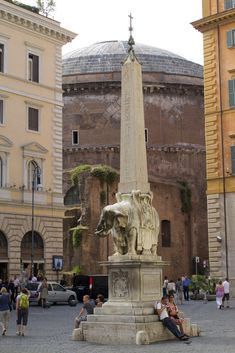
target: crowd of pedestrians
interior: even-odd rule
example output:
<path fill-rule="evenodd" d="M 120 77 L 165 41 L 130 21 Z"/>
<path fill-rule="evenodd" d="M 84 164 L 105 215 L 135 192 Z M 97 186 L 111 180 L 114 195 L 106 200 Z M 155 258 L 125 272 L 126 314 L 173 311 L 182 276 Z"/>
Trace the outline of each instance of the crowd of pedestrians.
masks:
<path fill-rule="evenodd" d="M 19 336 L 25 336 L 26 327 L 28 322 L 29 306 L 29 297 L 30 293 L 26 287 L 29 281 L 33 282 L 37 282 L 38 278 L 34 276 L 32 278 L 28 278 L 26 271 L 23 271 L 19 277 L 15 276 L 14 278 L 4 282 L 0 278 L 0 328 L 2 325 L 2 334 L 4 337 L 7 333 L 11 310 L 16 310 L 16 334 Z M 42 307 L 46 307 L 46 303 L 48 294 L 48 287 L 47 280 L 48 279 L 44 278 L 41 283 L 39 287 L 39 297 L 41 301 Z"/>
<path fill-rule="evenodd" d="M 173 280 L 168 280 L 167 276 L 164 277 L 162 292 L 164 297 L 173 294 L 176 298 L 177 304 L 183 304 L 183 302 L 188 302 L 190 299 L 189 292 L 190 294 L 190 286 L 193 293 L 194 289 L 194 283 L 189 277 L 185 275 L 180 278 L 179 277 L 175 283 Z M 221 309 L 225 308 L 225 301 L 226 303 L 226 307 L 229 308 L 230 290 L 230 283 L 227 277 L 224 281 L 220 280 L 218 282 L 215 286 L 214 291 L 215 289 L 217 309 Z"/>
<path fill-rule="evenodd" d="M 176 296 L 177 304 L 183 304 L 183 298 L 185 302 L 186 301 L 189 301 L 189 292 L 190 284 L 193 282 L 185 275 L 180 278 L 179 277 L 175 283 L 173 280 L 168 280 L 167 276 L 164 277 L 163 288 L 163 295 L 164 297 L 169 295 L 172 294 Z"/>
<path fill-rule="evenodd" d="M 8 283 L 4 283 L 0 281 L 1 290 L 0 288 L 0 323 L 2 327 L 2 335 L 5 336 L 7 332 L 10 318 L 10 313 L 14 307 L 16 311 L 16 319 L 17 329 L 16 334 L 24 336 L 28 320 L 29 298 L 28 300 L 29 294 L 28 289 L 20 287 L 20 280 L 19 282 L 16 277 L 15 280 Z"/>

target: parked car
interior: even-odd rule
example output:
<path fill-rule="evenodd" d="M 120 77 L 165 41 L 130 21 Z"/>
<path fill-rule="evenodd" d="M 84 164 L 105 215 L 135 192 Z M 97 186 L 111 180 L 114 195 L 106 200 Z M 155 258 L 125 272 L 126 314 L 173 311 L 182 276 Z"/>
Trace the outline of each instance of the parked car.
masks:
<path fill-rule="evenodd" d="M 47 299 L 49 303 L 54 303 L 52 304 L 61 303 L 67 303 L 72 306 L 77 304 L 77 297 L 75 292 L 71 290 L 65 288 L 58 283 L 48 281 L 48 297 Z M 29 282 L 26 287 L 30 292 L 29 302 L 31 303 L 35 302 L 38 303 L 39 301 L 39 287 L 41 283 L 42 282 Z"/>
<path fill-rule="evenodd" d="M 76 293 L 78 301 L 82 302 L 84 294 L 85 295 L 90 295 L 90 298 L 95 300 L 96 299 L 98 294 L 102 294 L 106 300 L 108 297 L 108 276 L 106 275 L 76 275 L 74 278 L 74 283 L 72 288 L 71 289 Z"/>

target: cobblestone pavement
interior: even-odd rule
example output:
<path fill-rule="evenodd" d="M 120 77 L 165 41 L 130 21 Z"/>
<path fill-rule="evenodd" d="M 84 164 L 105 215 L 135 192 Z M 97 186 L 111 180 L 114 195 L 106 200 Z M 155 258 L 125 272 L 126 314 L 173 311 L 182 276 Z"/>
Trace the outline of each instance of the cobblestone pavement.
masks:
<path fill-rule="evenodd" d="M 191 317 L 192 322 L 199 324 L 202 330 L 201 336 L 192 338 L 190 344 L 186 344 L 177 340 L 157 343 L 146 346 L 137 346 L 133 345 L 129 346 L 105 346 L 87 343 L 88 342 L 73 342 L 71 339 L 73 320 L 79 310 L 79 306 L 75 307 L 70 307 L 66 305 L 61 305 L 53 306 L 49 309 L 42 309 L 39 307 L 31 307 L 28 328 L 25 337 L 19 337 L 15 335 L 15 312 L 12 311 L 9 330 L 6 337 L 0 335 L 0 353 L 7 353 L 84 353 L 154 353 L 158 352 L 171 353 L 235 353 L 235 301 L 232 301 L 230 309 L 221 310 L 217 310 L 215 302 L 209 302 L 207 303 L 190 301 L 190 302 L 181 306 L 181 310 L 185 312 L 185 317 Z"/>

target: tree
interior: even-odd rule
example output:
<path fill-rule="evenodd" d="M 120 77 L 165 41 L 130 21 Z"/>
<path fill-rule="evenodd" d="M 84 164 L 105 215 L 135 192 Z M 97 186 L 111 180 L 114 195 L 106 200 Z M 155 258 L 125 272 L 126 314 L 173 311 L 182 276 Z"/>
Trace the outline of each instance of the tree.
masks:
<path fill-rule="evenodd" d="M 55 11 L 56 1 L 54 0 L 37 0 L 37 6 L 39 9 L 40 13 L 41 13 L 47 17 L 49 16 L 49 14 L 54 12 Z"/>

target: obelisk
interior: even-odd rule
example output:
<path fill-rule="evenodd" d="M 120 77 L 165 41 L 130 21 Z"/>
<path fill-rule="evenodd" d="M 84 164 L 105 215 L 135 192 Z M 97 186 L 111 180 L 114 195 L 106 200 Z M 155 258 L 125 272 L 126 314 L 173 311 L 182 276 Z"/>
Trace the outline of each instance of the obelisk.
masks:
<path fill-rule="evenodd" d="M 128 193 L 134 190 L 141 190 L 141 192 L 146 193 L 150 191 L 150 187 L 148 181 L 146 150 L 145 136 L 144 115 L 143 99 L 142 76 L 141 66 L 135 54 L 133 46 L 135 44 L 132 35 L 132 18 L 130 14 L 130 37 L 128 43 L 129 47 L 128 54 L 122 66 L 122 80 L 121 103 L 121 132 L 120 155 L 120 174 L 119 193 Z"/>
<path fill-rule="evenodd" d="M 102 211 L 99 224 L 96 231 L 96 236 L 113 236 L 114 254 L 105 262 L 101 264 L 107 268 L 109 283 L 109 299 L 102 307 L 94 309 L 94 315 L 89 315 L 86 321 L 82 322 L 80 328 L 73 331 L 73 339 L 78 340 L 85 340 L 89 342 L 108 344 L 146 344 L 173 337 L 163 326 L 154 313 L 154 301 L 160 300 L 162 288 L 162 268 L 165 264 L 157 254 L 157 248 L 159 229 L 159 217 L 152 204 L 152 196 L 148 181 L 144 125 L 144 120 L 141 67 L 135 55 L 133 47 L 134 43 L 132 35 L 132 18 L 130 14 L 130 34 L 128 54 L 123 64 L 122 71 L 121 145 L 120 180 L 117 197 L 117 203 L 105 206 Z"/>

